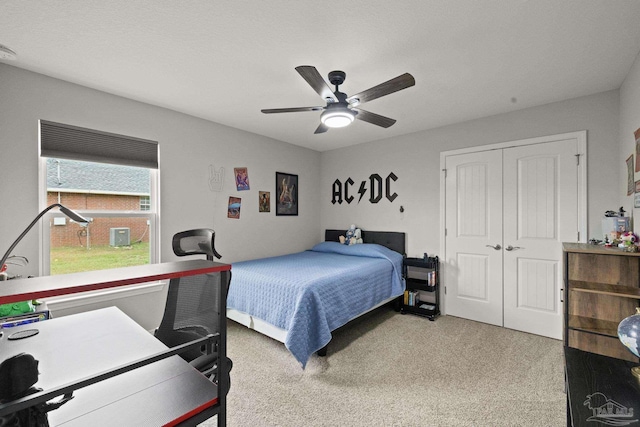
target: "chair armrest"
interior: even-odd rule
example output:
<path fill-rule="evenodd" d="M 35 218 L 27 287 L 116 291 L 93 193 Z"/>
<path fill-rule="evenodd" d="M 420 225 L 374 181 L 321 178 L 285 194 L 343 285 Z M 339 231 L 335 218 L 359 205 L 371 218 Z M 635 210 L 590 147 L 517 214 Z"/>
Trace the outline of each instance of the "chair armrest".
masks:
<path fill-rule="evenodd" d="M 217 353 L 213 353 L 211 354 L 207 354 L 200 356 L 193 360 L 189 362 L 190 365 L 202 372 L 206 374 L 206 372 L 210 370 L 217 363 L 218 357 Z"/>

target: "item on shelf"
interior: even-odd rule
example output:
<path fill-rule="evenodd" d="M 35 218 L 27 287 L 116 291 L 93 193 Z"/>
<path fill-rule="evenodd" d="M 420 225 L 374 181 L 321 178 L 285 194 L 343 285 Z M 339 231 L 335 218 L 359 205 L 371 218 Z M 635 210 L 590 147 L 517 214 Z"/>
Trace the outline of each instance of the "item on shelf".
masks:
<path fill-rule="evenodd" d="M 607 216 L 607 217 L 602 218 L 602 232 L 604 237 L 612 241 L 612 243 L 616 243 L 619 241 L 622 234 L 630 230 L 630 226 L 629 217 L 621 217 L 615 216 L 611 217 Z"/>
<path fill-rule="evenodd" d="M 19 315 L 11 316 L 4 317 L 0 318 L 0 329 L 8 328 L 31 323 L 47 320 L 51 317 L 49 310 L 45 310 L 41 311 L 36 311 Z"/>
<path fill-rule="evenodd" d="M 21 315 L 27 313 L 31 313 L 35 311 L 35 308 L 32 301 L 22 301 L 24 302 L 19 302 L 7 304 L 0 304 L 0 317 L 14 316 Z"/>
<path fill-rule="evenodd" d="M 622 206 L 618 209 L 620 210 L 617 212 L 610 210 L 605 211 L 605 217 L 624 217 L 624 215 L 626 212 Z"/>

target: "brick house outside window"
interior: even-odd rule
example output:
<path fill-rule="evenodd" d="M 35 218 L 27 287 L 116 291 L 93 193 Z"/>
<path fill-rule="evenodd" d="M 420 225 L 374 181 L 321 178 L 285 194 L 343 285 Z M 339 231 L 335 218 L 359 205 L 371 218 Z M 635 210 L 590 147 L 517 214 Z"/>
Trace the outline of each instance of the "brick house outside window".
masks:
<path fill-rule="evenodd" d="M 85 162 L 73 160 L 46 158 L 47 180 L 47 204 L 60 203 L 69 208 L 80 211 L 108 211 L 131 212 L 150 211 L 150 182 L 149 169 L 117 165 Z M 87 241 L 87 230 L 67 220 L 53 222 L 51 229 L 51 247 L 66 246 L 101 246 L 110 244 L 110 229 L 115 228 L 130 228 L 130 242 L 149 242 L 148 223 L 147 218 L 123 217 L 113 217 L 107 218 L 97 217 L 89 225 L 89 233 L 90 242 Z"/>

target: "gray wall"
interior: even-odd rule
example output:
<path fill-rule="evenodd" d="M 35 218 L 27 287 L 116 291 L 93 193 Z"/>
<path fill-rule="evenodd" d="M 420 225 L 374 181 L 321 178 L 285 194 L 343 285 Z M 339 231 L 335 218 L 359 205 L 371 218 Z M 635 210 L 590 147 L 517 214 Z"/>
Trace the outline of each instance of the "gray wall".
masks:
<path fill-rule="evenodd" d="M 319 192 L 320 153 L 243 131 L 66 82 L 6 65 L 0 64 L 0 200 L 3 205 L 0 226 L 0 247 L 3 252 L 38 213 L 38 120 L 43 119 L 158 141 L 160 146 L 161 261 L 176 260 L 169 245 L 175 232 L 198 227 L 213 227 L 216 231 L 216 247 L 223 256 L 222 263 L 299 251 L 309 248 L 318 241 L 320 203 L 316 196 Z M 300 188 L 299 217 L 276 217 L 273 204 L 276 171 L 298 174 Z M 35 228 L 15 249 L 14 254 L 25 255 L 31 263 L 20 274 L 39 275 L 39 232 Z M 225 168 L 225 183 L 222 193 L 212 192 L 209 188 L 209 164 Z M 233 167 L 248 167 L 251 187 L 250 191 L 235 191 Z M 240 221 L 226 218 L 228 196 L 241 197 L 243 202 Z M 258 213 L 258 190 L 272 192 L 272 213 Z M 145 296 L 140 311 L 146 311 L 149 305 L 162 306 L 164 300 Z M 141 315 L 128 313 L 140 321 Z"/>
<path fill-rule="evenodd" d="M 600 237 L 600 219 L 606 210 L 620 207 L 620 195 L 617 191 L 621 166 L 617 140 L 619 121 L 619 96 L 616 90 L 517 111 L 394 138 L 323 153 L 321 159 L 322 171 L 320 193 L 322 200 L 321 228 L 347 228 L 351 222 L 366 230 L 404 231 L 408 233 L 407 252 L 409 256 L 420 256 L 424 253 L 439 254 L 440 191 L 439 187 L 441 172 L 439 155 L 442 151 L 583 130 L 587 130 L 588 148 L 588 215 L 589 237 Z M 373 205 L 365 197 L 357 204 L 359 183 L 374 172 L 385 178 L 390 171 L 399 176 L 392 189 L 399 195 L 392 203 L 385 199 Z M 355 182 L 356 199 L 350 204 L 331 204 L 331 189 L 335 178 L 343 182 L 349 177 Z M 404 213 L 400 213 L 400 206 L 404 206 Z"/>
<path fill-rule="evenodd" d="M 161 261 L 174 260 L 169 243 L 174 232 L 194 227 L 213 227 L 217 233 L 217 247 L 228 262 L 306 250 L 320 240 L 325 228 L 346 229 L 353 222 L 364 229 L 408 232 L 408 254 L 414 256 L 439 253 L 439 153 L 448 150 L 581 130 L 588 130 L 588 194 L 589 236 L 600 236 L 600 218 L 605 210 L 633 206 L 632 198 L 620 194 L 627 188 L 624 160 L 634 150 L 633 131 L 640 126 L 640 65 L 636 62 L 621 89 L 485 118 L 386 140 L 320 153 L 161 108 L 148 105 L 1 64 L 0 73 L 0 199 L 4 205 L 0 227 L 0 247 L 5 249 L 38 211 L 38 118 L 160 141 L 161 163 Z M 299 217 L 275 217 L 274 213 L 258 213 L 257 190 L 275 191 L 275 170 L 299 174 L 301 190 Z M 164 295 L 145 294 L 138 303 L 128 301 L 125 311 L 148 328 L 153 327 L 162 308 Z M 370 204 L 368 178 L 373 173 L 385 178 L 392 172 L 399 178 L 390 187 L 398 196 L 392 203 L 384 197 L 376 204 Z M 34 230 L 16 249 L 14 253 L 27 256 L 31 262 L 23 274 L 39 274 L 38 233 Z M 332 182 L 338 178 L 342 183 L 350 176 L 353 180 L 353 203 L 332 204 Z M 222 193 L 210 192 L 208 184 L 210 163 L 226 169 L 226 182 Z M 233 167 L 248 166 L 251 185 L 251 191 L 237 192 L 233 184 Z M 226 219 L 226 204 L 229 196 L 243 197 L 241 220 Z M 360 181 L 367 181 L 367 194 L 357 203 Z"/>
<path fill-rule="evenodd" d="M 638 55 L 620 90 L 620 121 L 619 140 L 620 148 L 618 161 L 619 165 L 624 165 L 626 160 L 632 153 L 637 156 L 634 133 L 640 126 L 640 54 Z M 626 196 L 627 184 L 627 174 L 625 169 L 620 175 L 620 183 L 618 187 L 618 192 L 621 196 L 620 205 L 623 205 L 628 212 L 632 212 L 634 217 L 640 214 L 640 210 L 633 208 L 634 204 L 634 200 L 633 196 Z M 640 230 L 640 223 L 634 223 L 634 229 L 637 234 Z M 640 172 L 634 172 L 634 180 L 640 179 Z"/>

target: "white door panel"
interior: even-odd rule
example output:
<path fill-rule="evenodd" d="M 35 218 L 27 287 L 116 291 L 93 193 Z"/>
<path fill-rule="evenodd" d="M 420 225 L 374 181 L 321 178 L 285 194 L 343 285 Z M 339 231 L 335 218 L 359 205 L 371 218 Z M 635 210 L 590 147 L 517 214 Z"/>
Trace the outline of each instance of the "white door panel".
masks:
<path fill-rule="evenodd" d="M 562 242 L 577 240 L 577 166 L 576 159 L 577 147 L 575 141 L 558 141 L 508 149 L 504 153 L 504 326 L 558 339 L 562 337 L 562 308 L 560 304 L 560 291 L 562 280 Z M 510 251 L 509 246 L 519 248 Z"/>
<path fill-rule="evenodd" d="M 502 212 L 501 171 L 502 155 L 500 151 L 486 152 L 447 157 L 446 166 L 448 176 L 446 181 L 447 241 L 447 252 L 446 256 L 447 310 L 448 314 L 497 325 L 502 325 L 502 249 L 496 250 L 491 247 L 502 243 Z"/>

